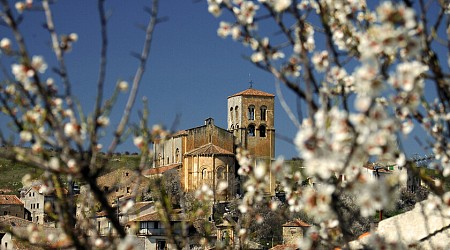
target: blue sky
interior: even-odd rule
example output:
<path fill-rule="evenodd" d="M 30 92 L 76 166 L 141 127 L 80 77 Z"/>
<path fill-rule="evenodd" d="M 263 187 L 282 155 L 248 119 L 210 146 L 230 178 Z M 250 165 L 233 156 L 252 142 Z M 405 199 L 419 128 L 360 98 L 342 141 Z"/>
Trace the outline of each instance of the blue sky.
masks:
<path fill-rule="evenodd" d="M 132 121 L 137 123 L 137 111 L 142 109 L 140 101 L 144 96 L 148 97 L 150 110 L 150 123 L 171 127 L 177 114 L 182 116 L 175 129 L 185 129 L 202 125 L 206 117 L 213 117 L 217 126 L 226 128 L 227 97 L 248 87 L 249 75 L 254 84 L 254 88 L 275 94 L 274 77 L 257 68 L 242 57 L 250 54 L 248 49 L 230 39 L 219 38 L 216 32 L 220 20 L 215 18 L 207 12 L 206 1 L 174 0 L 161 0 L 160 5 L 160 17 L 168 17 L 167 21 L 159 24 L 156 28 L 149 61 L 139 92 L 139 97 L 134 110 Z M 79 41 L 74 44 L 72 52 L 66 57 L 74 92 L 79 99 L 87 113 L 91 111 L 94 104 L 100 50 L 99 21 L 95 0 L 59 0 L 53 6 L 57 32 L 67 34 L 75 31 L 79 36 Z M 107 93 L 111 93 L 113 87 L 118 79 L 131 80 L 138 64 L 137 59 L 131 56 L 131 52 L 140 52 L 145 34 L 138 26 L 147 24 L 148 14 L 142 9 L 150 2 L 139 0 L 109 0 L 106 5 L 110 15 L 108 25 L 109 41 Z M 55 65 L 55 59 L 51 52 L 49 44 L 50 38 L 42 28 L 44 22 L 43 13 L 39 12 L 27 12 L 20 28 L 25 34 L 32 55 L 42 54 L 50 65 Z M 282 109 L 278 99 L 276 99 L 275 121 L 276 133 L 284 137 L 293 138 L 298 131 Z M 276 145 L 276 154 L 289 158 L 297 156 L 294 145 L 277 138 Z M 125 94 L 119 99 L 112 114 L 111 125 L 117 125 L 125 100 Z M 412 139 L 407 148 L 408 154 L 425 154 Z M 282 88 L 283 93 L 290 107 L 297 107 L 294 95 L 286 89 Z M 130 140 L 118 149 L 132 152 L 136 150 Z M 10 36 L 5 28 L 0 26 L 1 36 Z M 108 143 L 109 133 L 105 136 L 104 145 Z"/>

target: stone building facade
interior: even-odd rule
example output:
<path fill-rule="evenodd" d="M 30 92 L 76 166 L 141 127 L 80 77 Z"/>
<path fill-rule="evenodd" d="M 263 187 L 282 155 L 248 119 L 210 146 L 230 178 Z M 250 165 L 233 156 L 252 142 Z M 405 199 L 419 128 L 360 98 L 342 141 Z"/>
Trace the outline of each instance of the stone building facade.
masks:
<path fill-rule="evenodd" d="M 235 94 L 228 97 L 228 130 L 232 132 L 234 136 L 234 144 L 248 150 L 255 160 L 255 165 L 259 163 L 270 164 L 275 156 L 275 136 L 274 113 L 274 96 L 275 95 L 251 88 Z M 269 186 L 266 192 L 273 196 L 275 193 L 275 186 L 276 180 L 269 172 Z"/>
<path fill-rule="evenodd" d="M 44 209 L 45 203 L 48 202 L 53 203 L 54 199 L 54 195 L 46 195 L 40 190 L 41 186 L 37 185 L 29 187 L 21 192 L 20 199 L 24 204 L 25 208 L 31 213 L 31 221 L 38 224 L 44 224 L 46 215 Z"/>
<path fill-rule="evenodd" d="M 186 192 L 195 190 L 205 184 L 211 187 L 214 192 L 214 200 L 220 201 L 232 198 L 238 190 L 239 183 L 236 174 L 239 167 L 235 158 L 237 147 L 242 147 L 248 150 L 255 160 L 255 164 L 260 161 L 270 164 L 274 157 L 275 153 L 274 102 L 274 95 L 251 88 L 227 97 L 228 106 L 227 117 L 228 122 L 227 129 L 220 128 L 214 124 L 214 119 L 210 118 L 206 119 L 204 125 L 186 130 L 178 131 L 169 138 L 154 142 L 153 168 L 149 172 L 161 174 L 164 170 L 177 168 L 183 189 Z M 271 185 L 266 193 L 275 195 L 275 179 L 269 176 Z M 225 191 L 217 188 L 225 181 L 228 187 Z"/>
<path fill-rule="evenodd" d="M 32 186 L 26 187 L 20 192 L 20 200 L 23 202 L 26 215 L 24 216 L 29 218 L 33 223 L 42 224 L 47 226 L 54 227 L 55 226 L 54 222 L 48 216 L 45 211 L 46 204 L 50 205 L 53 210 L 56 207 L 54 206 L 56 198 L 54 189 L 50 189 L 46 186 L 42 184 L 33 184 Z M 65 189 L 62 189 L 63 195 L 67 195 L 69 190 Z"/>
<path fill-rule="evenodd" d="M 297 220 L 290 221 L 282 225 L 283 229 L 283 244 L 297 244 L 299 240 L 299 239 L 303 238 L 304 235 L 306 231 L 311 225 L 299 219 L 295 219 Z"/>
<path fill-rule="evenodd" d="M 24 205 L 16 195 L 0 195 L 0 216 L 9 215 L 25 219 L 25 216 Z"/>

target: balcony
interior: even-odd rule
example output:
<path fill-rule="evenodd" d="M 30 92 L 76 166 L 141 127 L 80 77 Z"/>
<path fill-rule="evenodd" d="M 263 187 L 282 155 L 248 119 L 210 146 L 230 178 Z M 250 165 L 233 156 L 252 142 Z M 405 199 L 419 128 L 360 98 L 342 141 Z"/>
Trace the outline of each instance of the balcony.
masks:
<path fill-rule="evenodd" d="M 151 236 L 149 235 L 156 236 L 164 236 L 165 234 L 165 230 L 161 228 L 156 229 L 152 228 L 140 228 L 137 234 L 140 235 L 144 235 Z"/>

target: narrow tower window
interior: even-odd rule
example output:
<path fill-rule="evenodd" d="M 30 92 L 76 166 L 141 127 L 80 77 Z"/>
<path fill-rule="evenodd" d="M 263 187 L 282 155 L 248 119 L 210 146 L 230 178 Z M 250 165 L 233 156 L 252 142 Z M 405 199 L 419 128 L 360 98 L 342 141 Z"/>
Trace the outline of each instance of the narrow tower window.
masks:
<path fill-rule="evenodd" d="M 262 126 L 259 126 L 259 131 L 260 137 L 266 137 L 266 127 L 264 125 L 260 125 Z"/>
<path fill-rule="evenodd" d="M 248 119 L 250 120 L 254 120 L 255 118 L 255 106 L 251 105 L 248 107 Z"/>
<path fill-rule="evenodd" d="M 248 135 L 253 137 L 254 135 L 255 137 L 255 126 L 253 125 L 249 125 L 248 128 Z"/>
<path fill-rule="evenodd" d="M 180 154 L 178 147 L 175 152 L 175 162 L 178 163 L 179 161 L 179 152 Z"/>
<path fill-rule="evenodd" d="M 261 106 L 260 110 L 261 114 L 261 120 L 266 121 L 266 117 L 267 107 L 265 106 Z"/>
<path fill-rule="evenodd" d="M 230 110 L 230 120 L 233 121 L 233 107 L 231 107 Z"/>

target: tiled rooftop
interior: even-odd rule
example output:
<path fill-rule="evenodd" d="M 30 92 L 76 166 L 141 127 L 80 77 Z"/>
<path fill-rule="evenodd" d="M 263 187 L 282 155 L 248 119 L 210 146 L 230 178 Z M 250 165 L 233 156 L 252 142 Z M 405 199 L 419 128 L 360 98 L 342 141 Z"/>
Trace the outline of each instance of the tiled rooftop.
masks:
<path fill-rule="evenodd" d="M 142 174 L 147 177 L 148 176 L 154 175 L 157 174 L 161 174 L 165 173 L 165 172 L 178 167 L 181 166 L 181 163 L 175 163 L 177 164 L 173 164 L 165 166 L 154 168 L 150 168 L 143 171 Z"/>
<path fill-rule="evenodd" d="M 150 221 L 161 221 L 161 219 L 159 213 L 156 211 L 138 217 L 130 221 L 131 222 Z M 181 212 L 181 209 L 174 209 L 171 214 L 170 217 L 170 221 L 182 221 L 182 218 L 183 216 Z"/>
<path fill-rule="evenodd" d="M 232 95 L 227 98 L 229 98 L 237 96 L 259 96 L 274 97 L 275 95 L 262 91 L 251 88 L 247 89 L 238 93 Z"/>
<path fill-rule="evenodd" d="M 290 221 L 282 225 L 284 227 L 310 227 L 311 225 L 299 219 L 294 219 L 296 220 Z"/>
<path fill-rule="evenodd" d="M 32 222 L 15 216 L 7 215 L 3 215 L 5 216 L 0 216 L 0 227 L 10 227 L 8 226 L 17 227 L 27 227 L 28 225 L 34 223 Z"/>
<path fill-rule="evenodd" d="M 0 195 L 0 205 L 23 205 L 23 204 L 20 200 L 16 195 Z"/>
<path fill-rule="evenodd" d="M 190 151 L 185 154 L 186 155 L 214 155 L 212 154 L 219 155 L 234 155 L 233 153 L 229 151 L 218 146 L 214 145 L 211 143 L 209 143 L 197 148 Z"/>

